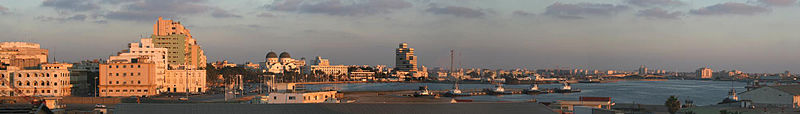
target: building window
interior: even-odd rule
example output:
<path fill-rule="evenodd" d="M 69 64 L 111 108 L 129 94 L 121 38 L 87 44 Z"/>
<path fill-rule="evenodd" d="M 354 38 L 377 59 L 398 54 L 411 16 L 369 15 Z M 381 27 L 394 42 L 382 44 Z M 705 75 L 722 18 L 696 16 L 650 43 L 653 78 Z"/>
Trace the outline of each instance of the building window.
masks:
<path fill-rule="evenodd" d="M 288 96 L 288 100 L 294 100 L 296 98 L 294 96 L 290 96 L 289 98 Z"/>
<path fill-rule="evenodd" d="M 119 73 L 116 73 L 116 76 L 119 76 Z"/>
<path fill-rule="evenodd" d="M 138 74 L 137 72 L 137 76 L 141 76 L 141 75 L 140 71 Z"/>

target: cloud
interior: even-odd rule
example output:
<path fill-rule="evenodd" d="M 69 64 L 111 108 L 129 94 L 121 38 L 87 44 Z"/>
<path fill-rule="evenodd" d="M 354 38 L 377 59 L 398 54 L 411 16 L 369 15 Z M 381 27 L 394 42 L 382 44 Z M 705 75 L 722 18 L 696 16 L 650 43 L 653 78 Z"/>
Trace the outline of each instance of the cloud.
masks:
<path fill-rule="evenodd" d="M 80 11 L 86 11 L 98 9 L 100 8 L 100 6 L 90 0 L 46 0 L 42 2 L 41 6 L 46 7 L 51 7 L 58 10 Z"/>
<path fill-rule="evenodd" d="M 626 3 L 638 6 L 646 7 L 653 6 L 676 6 L 682 5 L 686 4 L 682 2 L 677 0 L 625 0 Z"/>
<path fill-rule="evenodd" d="M 306 13 L 323 14 L 339 16 L 365 16 L 389 13 L 393 10 L 396 10 L 408 8 L 412 6 L 411 3 L 404 0 L 335 0 L 313 0 L 309 1 L 301 0 L 287 0 L 283 1 L 274 1 L 276 2 L 263 6 L 269 10 L 292 12 Z"/>
<path fill-rule="evenodd" d="M 241 18 L 242 16 L 231 13 L 225 10 L 217 9 L 215 10 L 211 13 L 212 17 L 219 18 L 232 18 L 230 17 L 237 18 Z"/>
<path fill-rule="evenodd" d="M 275 15 L 271 13 L 262 13 L 255 16 L 259 17 L 275 17 Z"/>
<path fill-rule="evenodd" d="M 762 13 L 771 11 L 771 10 L 765 7 L 750 5 L 742 3 L 727 2 L 727 3 L 718 4 L 698 9 L 692 10 L 691 9 L 690 13 L 698 15 L 753 15 L 758 13 Z"/>
<path fill-rule="evenodd" d="M 78 15 L 75 15 L 67 17 L 49 17 L 39 16 L 35 18 L 42 21 L 56 21 L 60 22 L 75 21 L 82 21 L 86 20 L 88 16 L 86 15 L 80 14 L 76 14 Z"/>
<path fill-rule="evenodd" d="M 484 16 L 486 14 L 480 9 L 474 9 L 466 7 L 453 6 L 449 6 L 442 8 L 437 7 L 439 6 L 434 5 L 433 6 L 427 9 L 426 11 L 431 13 L 445 15 L 450 15 L 458 17 L 460 17 L 475 18 Z"/>
<path fill-rule="evenodd" d="M 207 2 L 204 0 L 141 0 L 122 6 L 121 10 L 113 11 L 109 12 L 105 14 L 105 18 L 109 19 L 122 20 L 145 21 L 152 21 L 155 17 L 162 16 L 172 16 L 189 15 L 203 13 L 207 12 L 212 9 L 217 9 L 217 8 L 201 4 Z"/>
<path fill-rule="evenodd" d="M 586 18 L 583 16 L 608 16 L 613 15 L 621 11 L 627 10 L 630 8 L 624 5 L 602 4 L 589 3 L 567 4 L 557 2 L 547 7 L 544 14 L 552 16 L 559 18 L 570 19 L 581 19 Z"/>
<path fill-rule="evenodd" d="M 652 19 L 680 19 L 680 17 L 684 15 L 682 12 L 671 12 L 664 10 L 660 8 L 650 8 L 652 9 L 641 10 L 636 14 L 637 16 L 644 17 Z"/>
<path fill-rule="evenodd" d="M 533 16 L 536 14 L 520 10 L 515 10 L 517 11 L 513 11 L 512 14 L 516 16 Z"/>
<path fill-rule="evenodd" d="M 760 3 L 772 6 L 792 6 L 796 4 L 797 2 L 797 0 L 758 0 L 759 3 L 760 1 Z"/>

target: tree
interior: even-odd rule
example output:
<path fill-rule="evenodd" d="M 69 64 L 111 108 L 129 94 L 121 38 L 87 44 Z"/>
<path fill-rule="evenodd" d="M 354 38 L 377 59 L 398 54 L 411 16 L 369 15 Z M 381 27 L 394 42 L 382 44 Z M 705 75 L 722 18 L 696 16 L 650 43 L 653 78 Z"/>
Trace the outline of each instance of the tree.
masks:
<path fill-rule="evenodd" d="M 674 96 L 670 96 L 665 103 L 665 106 L 667 106 L 668 110 L 671 114 L 675 114 L 681 107 L 680 105 L 681 105 L 680 101 Z"/>

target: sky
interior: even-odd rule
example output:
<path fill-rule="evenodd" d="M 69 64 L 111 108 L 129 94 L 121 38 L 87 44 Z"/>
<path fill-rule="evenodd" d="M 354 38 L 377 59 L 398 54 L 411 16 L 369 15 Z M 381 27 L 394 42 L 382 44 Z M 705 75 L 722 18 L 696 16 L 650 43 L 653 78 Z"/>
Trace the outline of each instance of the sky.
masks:
<path fill-rule="evenodd" d="M 456 57 L 463 67 L 511 69 L 572 68 L 607 70 L 634 70 L 643 64 L 652 69 L 689 72 L 701 67 L 709 67 L 715 70 L 742 70 L 746 72 L 782 72 L 786 70 L 800 72 L 800 53 L 795 49 L 800 49 L 800 18 L 800 3 L 796 0 L 223 0 L 0 0 L 0 41 L 18 41 L 39 43 L 50 51 L 51 57 L 59 61 L 73 62 L 82 60 L 105 59 L 119 51 L 125 49 L 126 45 L 152 33 L 152 25 L 159 16 L 182 22 L 205 51 L 209 61 L 228 60 L 235 63 L 254 62 L 263 62 L 267 51 L 288 52 L 295 58 L 305 57 L 310 60 L 318 56 L 331 59 L 334 64 L 359 65 L 394 65 L 394 50 L 399 43 L 405 42 L 415 49 L 422 65 L 429 68 L 449 66 L 449 50 L 456 49 Z"/>

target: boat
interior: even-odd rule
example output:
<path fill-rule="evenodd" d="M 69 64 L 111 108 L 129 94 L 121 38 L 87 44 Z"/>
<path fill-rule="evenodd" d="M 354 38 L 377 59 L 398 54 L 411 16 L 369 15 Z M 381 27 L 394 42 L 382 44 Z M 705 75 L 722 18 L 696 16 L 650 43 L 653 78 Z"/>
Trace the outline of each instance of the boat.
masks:
<path fill-rule="evenodd" d="M 546 93 L 546 92 L 539 90 L 539 88 L 537 84 L 532 84 L 530 89 L 527 89 L 523 90 L 523 93 L 526 94 L 535 94 Z"/>
<path fill-rule="evenodd" d="M 601 81 L 599 80 L 589 79 L 587 80 L 583 80 L 577 81 L 580 83 L 601 83 Z"/>
<path fill-rule="evenodd" d="M 445 97 L 449 97 L 466 96 L 470 96 L 472 95 L 468 93 L 464 93 L 459 89 L 458 82 L 457 82 L 455 83 L 454 84 L 454 88 L 451 90 L 447 91 L 444 95 Z"/>
<path fill-rule="evenodd" d="M 563 87 L 560 89 L 556 89 L 552 91 L 555 93 L 570 93 L 579 92 L 582 90 L 576 89 L 572 89 L 570 85 L 568 84 L 570 83 L 564 83 Z"/>
<path fill-rule="evenodd" d="M 497 84 L 494 89 L 484 89 L 484 92 L 486 92 L 486 94 L 491 95 L 508 95 L 513 93 L 511 92 L 505 91 L 505 90 L 502 86 L 502 84 Z"/>
<path fill-rule="evenodd" d="M 429 91 L 427 86 L 420 86 L 418 91 L 414 93 L 414 95 L 412 96 L 417 97 L 431 96 L 435 96 L 437 95 Z"/>

